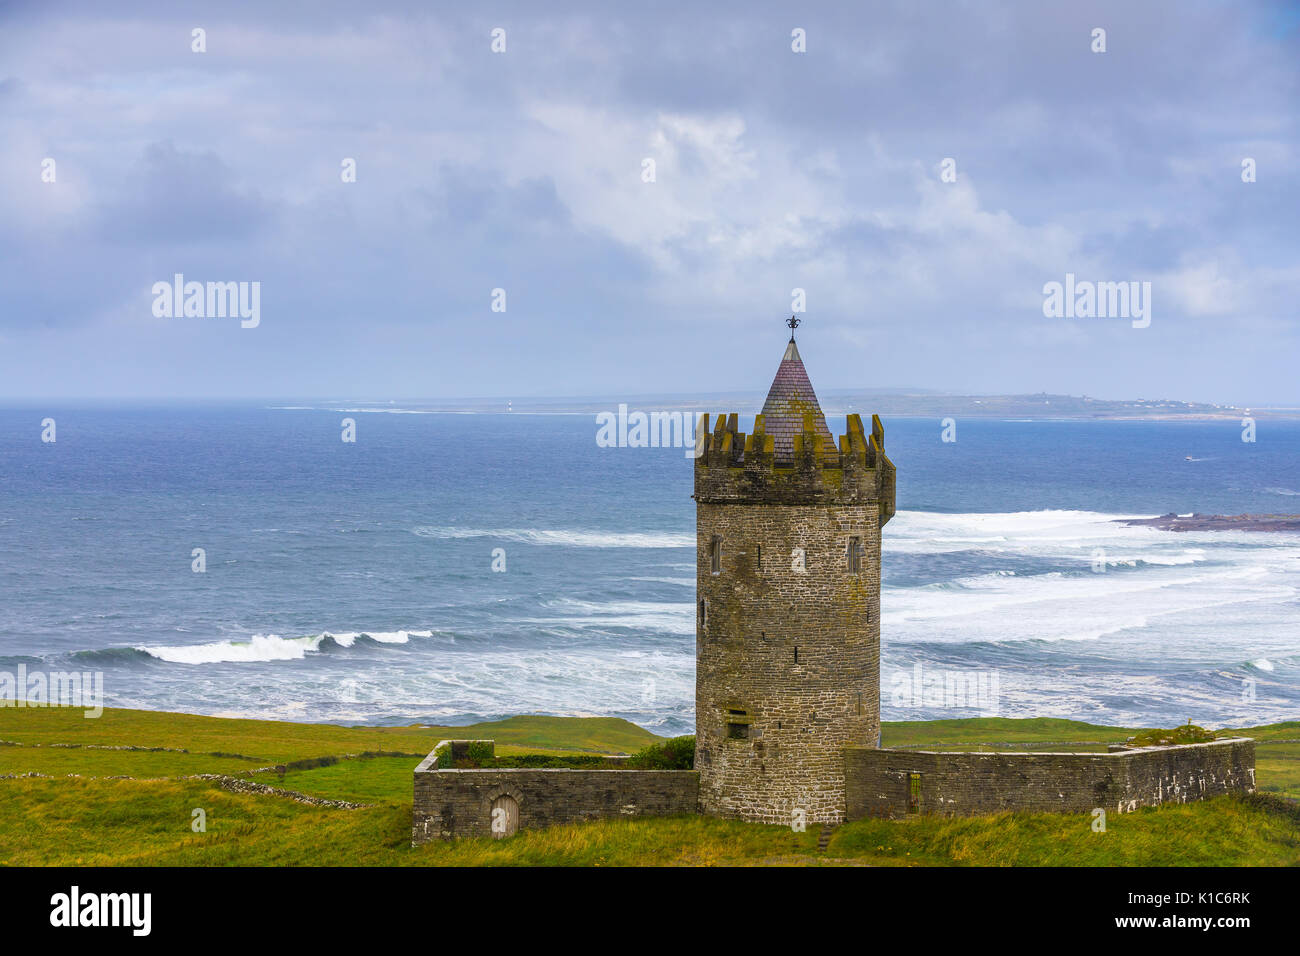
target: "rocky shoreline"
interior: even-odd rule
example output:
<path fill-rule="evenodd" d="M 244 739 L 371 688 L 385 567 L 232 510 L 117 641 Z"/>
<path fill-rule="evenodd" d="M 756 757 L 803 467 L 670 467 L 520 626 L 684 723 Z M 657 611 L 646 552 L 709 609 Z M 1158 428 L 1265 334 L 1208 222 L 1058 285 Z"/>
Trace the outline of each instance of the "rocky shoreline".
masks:
<path fill-rule="evenodd" d="M 1172 531 L 1240 531 L 1300 533 L 1300 515 L 1286 514 L 1209 515 L 1196 513 L 1186 517 L 1171 513 L 1159 517 L 1140 519 L 1116 519 L 1120 523 L 1130 526 L 1143 526 Z"/>

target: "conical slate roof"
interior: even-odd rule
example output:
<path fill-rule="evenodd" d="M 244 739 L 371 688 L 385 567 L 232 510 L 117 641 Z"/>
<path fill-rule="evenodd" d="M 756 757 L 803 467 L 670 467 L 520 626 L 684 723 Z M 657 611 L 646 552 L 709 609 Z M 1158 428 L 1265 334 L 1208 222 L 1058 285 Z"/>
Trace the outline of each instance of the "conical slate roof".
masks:
<path fill-rule="evenodd" d="M 794 461 L 793 438 L 802 432 L 804 413 L 811 412 L 814 417 L 814 427 L 822 435 L 824 451 L 828 454 L 835 454 L 836 446 L 793 338 L 788 344 L 766 399 L 763 410 L 765 433 L 774 437 L 775 463 L 788 465 Z"/>

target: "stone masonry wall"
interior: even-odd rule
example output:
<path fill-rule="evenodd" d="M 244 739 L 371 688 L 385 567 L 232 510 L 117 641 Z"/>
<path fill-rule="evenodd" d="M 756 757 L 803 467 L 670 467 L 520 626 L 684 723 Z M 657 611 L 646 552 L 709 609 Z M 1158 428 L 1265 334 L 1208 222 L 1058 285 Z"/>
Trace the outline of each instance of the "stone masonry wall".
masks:
<path fill-rule="evenodd" d="M 431 754 L 414 773 L 413 844 L 454 837 L 491 836 L 491 807 L 500 796 L 511 796 L 518 804 L 518 829 L 535 829 L 573 821 L 636 816 L 666 816 L 696 812 L 699 776 L 693 771 L 670 770 L 664 771 L 567 769 L 489 769 L 439 770 Z"/>
<path fill-rule="evenodd" d="M 845 753 L 848 820 L 877 817 L 900 818 L 909 815 L 910 774 L 920 774 L 919 804 L 914 812 L 956 816 L 1011 811 L 1087 812 L 1099 807 L 1111 812 L 1129 812 L 1144 806 L 1184 802 L 1225 794 L 1255 791 L 1255 741 L 1241 738 L 1191 745 L 1135 749 L 1109 753 L 944 753 L 851 747 Z"/>
<path fill-rule="evenodd" d="M 880 536 L 876 506 L 761 506 L 700 504 L 697 509 L 697 598 L 705 602 L 697 627 L 696 766 L 701 775 L 701 808 L 708 814 L 789 825 L 795 810 L 802 810 L 808 822 L 840 822 L 844 819 L 843 749 L 846 744 L 875 744 L 879 736 L 879 614 Z M 849 537 L 859 537 L 863 550 L 859 572 L 847 570 Z M 710 552 L 714 535 L 721 540 L 721 571 L 713 575 Z M 792 568 L 792 550 L 804 551 L 804 571 Z M 727 728 L 733 724 L 746 729 L 739 739 Z"/>

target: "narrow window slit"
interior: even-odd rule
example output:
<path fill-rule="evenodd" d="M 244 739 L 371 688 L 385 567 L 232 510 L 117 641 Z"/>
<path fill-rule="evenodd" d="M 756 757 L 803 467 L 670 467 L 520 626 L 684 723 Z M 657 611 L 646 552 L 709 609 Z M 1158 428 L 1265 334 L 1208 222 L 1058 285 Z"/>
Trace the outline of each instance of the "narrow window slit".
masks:
<path fill-rule="evenodd" d="M 737 707 L 727 709 L 726 720 L 727 738 L 732 739 L 746 739 L 750 736 L 749 732 L 751 720 L 747 710 Z"/>

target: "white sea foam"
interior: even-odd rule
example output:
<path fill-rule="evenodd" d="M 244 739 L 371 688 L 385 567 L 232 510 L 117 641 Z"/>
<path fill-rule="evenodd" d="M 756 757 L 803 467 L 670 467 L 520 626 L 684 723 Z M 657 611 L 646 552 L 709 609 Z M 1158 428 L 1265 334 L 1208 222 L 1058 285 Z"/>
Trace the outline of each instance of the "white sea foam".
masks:
<path fill-rule="evenodd" d="M 415 409 L 392 407 L 339 407 L 331 410 L 341 413 L 373 413 L 396 414 L 436 414 L 439 410 L 431 409 Z"/>
<path fill-rule="evenodd" d="M 1124 516 L 1071 511 L 944 515 L 904 512 L 886 528 L 885 553 L 924 554 L 995 551 L 1000 561 L 1030 557 L 1068 570 L 1007 574 L 1005 568 L 920 587 L 887 587 L 882 596 L 882 623 L 887 641 L 953 643 L 1091 640 L 1133 631 L 1145 644 L 1170 647 L 1207 639 L 1203 628 L 1220 625 L 1238 641 L 1264 639 L 1265 622 L 1292 608 L 1300 589 L 1296 568 L 1300 553 L 1293 536 L 1208 532 L 1171 532 L 1116 522 Z"/>
<path fill-rule="evenodd" d="M 645 602 L 629 601 L 595 602 L 571 599 L 560 599 L 545 603 L 546 609 L 558 612 L 555 616 L 520 619 L 519 623 L 572 627 L 582 629 L 606 630 L 612 628 L 624 628 L 684 635 L 695 633 L 693 603 Z"/>
<path fill-rule="evenodd" d="M 410 637 L 419 637 L 426 638 L 432 636 L 432 631 L 399 630 L 390 632 L 371 631 L 332 633 L 326 631 L 321 637 L 329 637 L 342 646 L 351 646 L 358 637 L 365 636 L 376 642 L 383 643 L 405 644 L 409 642 Z"/>
<path fill-rule="evenodd" d="M 680 586 L 694 588 L 697 584 L 695 577 L 645 577 L 635 576 L 627 580 L 638 581 L 653 583 L 660 583 Z"/>
<path fill-rule="evenodd" d="M 246 641 L 229 640 L 193 645 L 140 646 L 136 649 L 162 661 L 187 664 L 231 663 L 255 663 L 304 659 L 308 654 L 319 653 L 322 644 L 328 640 L 342 647 L 352 647 L 358 638 L 365 636 L 379 643 L 404 644 L 409 642 L 410 637 L 432 637 L 432 631 L 411 631 L 399 630 L 390 632 L 366 631 L 332 633 L 328 632 L 296 638 L 285 638 L 272 634 L 256 634 Z"/>
<path fill-rule="evenodd" d="M 1090 512 L 1057 511 L 949 514 L 903 511 L 898 513 L 884 530 L 886 552 L 926 554 L 963 551 L 972 549 L 1056 552 L 1063 549 L 1093 548 L 1111 542 L 1140 540 L 1141 534 L 1154 529 L 1134 528 L 1120 523 L 1121 519 L 1144 517 L 1139 515 L 1109 515 Z"/>
<path fill-rule="evenodd" d="M 477 529 L 469 528 L 420 526 L 413 529 L 413 533 L 422 537 L 445 539 L 489 538 L 536 545 L 599 548 L 693 548 L 696 542 L 694 533 L 664 532 L 610 532 L 586 530 L 546 529 Z"/>

